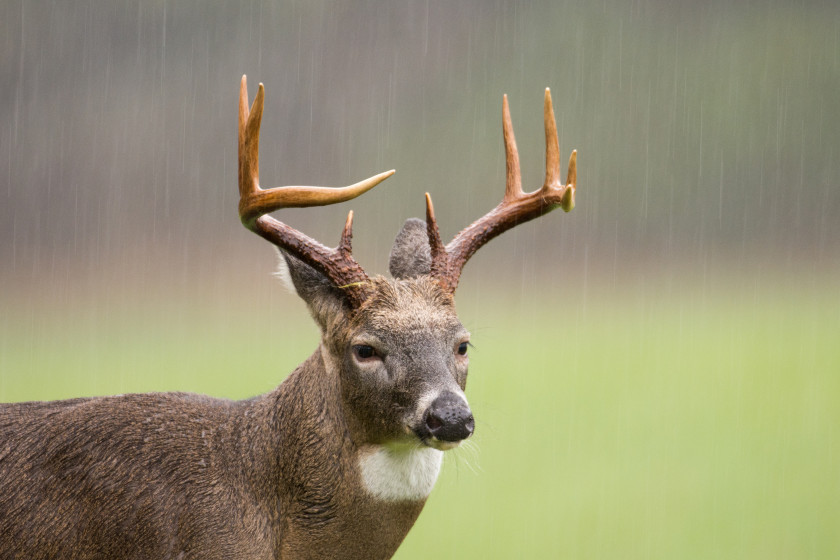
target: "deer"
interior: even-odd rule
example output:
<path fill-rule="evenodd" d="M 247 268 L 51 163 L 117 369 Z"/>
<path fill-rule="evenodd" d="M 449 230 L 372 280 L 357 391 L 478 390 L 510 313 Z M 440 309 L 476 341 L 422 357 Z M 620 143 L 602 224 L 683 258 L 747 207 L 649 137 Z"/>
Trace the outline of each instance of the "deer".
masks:
<path fill-rule="evenodd" d="M 426 219 L 409 218 L 397 236 L 389 258 L 390 278 L 368 275 L 351 255 L 353 212 L 349 213 L 337 247 L 330 248 L 268 215 L 278 209 L 336 204 L 357 197 L 392 175 L 393 169 L 347 187 L 261 187 L 259 183 L 259 134 L 265 96 L 262 83 L 249 109 L 246 76 L 241 77 L 239 103 L 239 216 L 244 226 L 280 249 L 282 273 L 308 308 L 322 335 L 317 349 L 272 392 L 239 402 L 186 393 L 148 393 L 0 405 L 0 559 L 361 559 L 392 558 L 420 513 L 440 473 L 444 453 L 457 447 L 474 433 L 475 421 L 465 394 L 471 337 L 455 313 L 454 294 L 464 265 L 480 247 L 506 230 L 558 208 L 573 209 L 576 186 L 576 151 L 571 152 L 565 184 L 561 180 L 556 124 L 549 89 L 545 91 L 546 176 L 543 186 L 530 194 L 522 191 L 519 159 L 506 95 L 502 101 L 507 184 L 501 203 L 443 245 L 429 193 L 425 194 Z"/>

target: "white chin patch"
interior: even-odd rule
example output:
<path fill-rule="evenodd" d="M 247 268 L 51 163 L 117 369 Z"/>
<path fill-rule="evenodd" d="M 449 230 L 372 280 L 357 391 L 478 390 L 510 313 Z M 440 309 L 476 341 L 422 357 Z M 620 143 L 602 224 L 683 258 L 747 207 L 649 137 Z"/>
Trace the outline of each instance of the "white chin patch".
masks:
<path fill-rule="evenodd" d="M 381 445 L 371 446 L 363 450 L 359 459 L 359 465 L 361 476 L 365 489 L 376 498 L 387 501 L 416 501 L 426 499 L 434 486 L 440 471 L 443 455 L 442 451 L 428 447 L 412 444 L 391 446 Z"/>

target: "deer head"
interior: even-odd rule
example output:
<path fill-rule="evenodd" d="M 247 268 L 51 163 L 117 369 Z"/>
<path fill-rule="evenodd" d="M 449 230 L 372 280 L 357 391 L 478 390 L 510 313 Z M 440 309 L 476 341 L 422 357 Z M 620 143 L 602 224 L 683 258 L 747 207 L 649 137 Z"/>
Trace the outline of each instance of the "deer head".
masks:
<path fill-rule="evenodd" d="M 545 93 L 546 174 L 543 186 L 530 194 L 522 192 L 519 161 L 506 95 L 503 104 L 503 127 L 506 155 L 507 180 L 504 198 L 498 206 L 466 228 L 445 246 L 441 240 L 430 195 L 426 193 L 426 222 L 410 218 L 397 236 L 390 258 L 391 281 L 379 276 L 370 278 L 351 255 L 353 212 L 349 213 L 338 247 L 330 249 L 266 214 L 280 208 L 325 205 L 353 199 L 392 175 L 393 169 L 347 187 L 281 187 L 264 190 L 259 186 L 258 171 L 259 130 L 265 91 L 261 83 L 252 107 L 248 108 L 246 76 L 241 81 L 239 119 L 239 159 L 240 217 L 245 226 L 280 248 L 290 280 L 321 329 L 325 362 L 339 374 L 343 401 L 350 418 L 351 432 L 358 442 L 382 444 L 418 443 L 440 450 L 452 448 L 471 435 L 475 424 L 463 392 L 467 378 L 469 335 L 456 315 L 453 297 L 464 264 L 482 245 L 510 228 L 560 207 L 568 212 L 574 205 L 576 174 L 576 151 L 572 152 L 565 184 L 561 182 L 556 126 L 549 89 Z"/>

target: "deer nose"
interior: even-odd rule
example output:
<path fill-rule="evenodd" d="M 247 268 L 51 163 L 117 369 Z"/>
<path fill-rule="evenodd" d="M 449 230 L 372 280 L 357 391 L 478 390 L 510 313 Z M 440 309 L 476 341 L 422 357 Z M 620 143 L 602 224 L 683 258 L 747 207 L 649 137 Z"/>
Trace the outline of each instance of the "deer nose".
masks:
<path fill-rule="evenodd" d="M 429 433 L 438 440 L 449 442 L 457 442 L 467 438 L 474 432 L 474 418 L 469 408 L 463 399 L 451 392 L 446 392 L 435 399 L 424 414 L 424 424 Z"/>

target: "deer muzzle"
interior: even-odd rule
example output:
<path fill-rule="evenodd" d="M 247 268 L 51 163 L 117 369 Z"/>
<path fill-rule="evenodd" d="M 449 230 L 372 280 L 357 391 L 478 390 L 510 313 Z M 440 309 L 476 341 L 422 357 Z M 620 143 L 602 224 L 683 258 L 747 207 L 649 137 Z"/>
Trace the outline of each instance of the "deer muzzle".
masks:
<path fill-rule="evenodd" d="M 474 418 L 469 407 L 463 398 L 452 392 L 448 391 L 443 393 L 434 400 L 423 415 L 422 435 L 424 440 L 431 440 L 432 446 L 447 449 L 455 446 L 472 435 L 475 425 Z M 432 443 L 438 441 L 438 446 Z"/>

